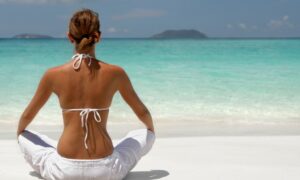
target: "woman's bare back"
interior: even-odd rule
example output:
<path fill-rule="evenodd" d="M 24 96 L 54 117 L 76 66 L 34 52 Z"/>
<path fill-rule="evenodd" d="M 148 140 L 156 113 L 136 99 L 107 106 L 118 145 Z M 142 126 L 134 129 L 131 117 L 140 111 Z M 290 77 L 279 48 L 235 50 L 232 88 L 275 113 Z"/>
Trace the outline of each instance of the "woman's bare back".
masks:
<path fill-rule="evenodd" d="M 95 108 L 99 109 L 107 107 L 110 107 L 113 96 L 118 89 L 118 83 L 119 75 L 118 71 L 120 68 L 114 65 L 107 64 L 93 59 L 91 66 L 87 65 L 87 61 L 83 60 L 79 70 L 74 70 L 72 66 L 73 62 L 68 63 L 51 69 L 51 79 L 53 91 L 58 97 L 60 105 L 62 109 L 87 108 Z M 112 142 L 107 132 L 106 127 L 109 110 L 98 111 L 101 118 L 101 122 L 96 122 L 91 111 L 87 121 L 88 134 L 87 143 L 88 149 L 85 148 L 84 141 L 86 130 L 82 127 L 81 120 L 80 111 L 63 112 L 64 128 L 57 147 L 58 153 L 65 157 L 80 159 L 92 159 L 104 157 L 111 154 L 113 150 Z"/>
<path fill-rule="evenodd" d="M 97 60 L 93 59 L 90 67 L 84 59 L 78 71 L 73 69 L 73 60 L 61 66 L 48 69 L 44 74 L 32 99 L 22 114 L 19 123 L 17 133 L 18 137 L 23 132 L 46 102 L 53 92 L 57 95 L 62 109 L 85 108 L 94 108 L 98 109 L 109 107 L 112 101 L 113 96 L 118 90 L 124 100 L 148 129 L 154 132 L 154 128 L 152 118 L 150 113 L 146 107 L 139 98 L 134 89 L 125 71 L 119 66 L 107 64 Z M 112 153 L 113 149 L 112 142 L 106 130 L 107 119 L 109 110 L 98 112 L 101 118 L 101 122 L 96 122 L 90 114 L 87 120 L 87 124 L 82 127 L 81 117 L 79 112 L 63 112 L 64 125 L 64 129 L 57 148 L 58 153 L 64 157 L 76 159 L 94 159 L 104 157 Z M 85 137 L 86 129 L 89 129 L 86 142 Z M 86 145 L 89 147 L 87 150 Z"/>

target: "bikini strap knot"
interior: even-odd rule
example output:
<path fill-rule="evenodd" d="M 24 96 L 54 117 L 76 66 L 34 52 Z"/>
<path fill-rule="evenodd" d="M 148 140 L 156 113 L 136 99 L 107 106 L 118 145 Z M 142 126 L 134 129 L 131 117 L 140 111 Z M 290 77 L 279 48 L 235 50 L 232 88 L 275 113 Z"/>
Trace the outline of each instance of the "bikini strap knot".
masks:
<path fill-rule="evenodd" d="M 87 125 L 89 113 L 92 112 L 94 113 L 94 120 L 99 123 L 100 121 L 101 123 L 101 117 L 98 111 L 98 109 L 94 109 L 86 108 L 87 109 L 82 109 L 80 113 L 81 119 L 81 124 L 82 128 L 84 128 L 86 132 L 85 133 L 84 144 L 86 149 L 88 149 L 87 142 L 86 143 L 88 136 L 88 123 Z"/>
<path fill-rule="evenodd" d="M 83 59 L 86 58 L 89 60 L 88 66 L 90 66 L 92 61 L 92 58 L 95 58 L 91 56 L 92 55 L 81 53 L 83 54 L 77 53 L 76 54 L 72 56 L 73 61 L 74 59 L 73 67 L 75 70 L 79 69 Z"/>
<path fill-rule="evenodd" d="M 84 145 L 87 150 L 88 148 L 87 144 L 88 132 L 88 117 L 90 112 L 93 112 L 94 120 L 98 123 L 100 123 L 102 121 L 101 117 L 99 113 L 99 111 L 105 110 L 109 110 L 109 107 L 105 107 L 107 108 L 94 109 L 96 108 L 86 108 L 68 109 L 62 109 L 63 112 L 74 111 L 80 111 L 81 123 L 81 127 L 85 129 Z"/>

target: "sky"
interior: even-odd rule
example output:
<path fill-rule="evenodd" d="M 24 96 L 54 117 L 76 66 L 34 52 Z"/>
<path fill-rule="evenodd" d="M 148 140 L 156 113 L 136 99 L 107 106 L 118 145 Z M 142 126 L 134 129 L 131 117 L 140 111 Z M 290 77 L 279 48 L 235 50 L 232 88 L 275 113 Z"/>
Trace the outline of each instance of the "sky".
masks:
<path fill-rule="evenodd" d="M 157 33 L 170 29 L 195 29 L 204 33 L 210 37 L 300 37 L 300 0 L 0 0 L 0 37 L 11 37 L 17 34 L 26 33 L 31 33 L 49 35 L 55 37 L 65 37 L 68 30 L 68 23 L 70 18 L 75 11 L 84 8 L 89 8 L 99 13 L 101 24 L 102 37 L 149 37 Z"/>

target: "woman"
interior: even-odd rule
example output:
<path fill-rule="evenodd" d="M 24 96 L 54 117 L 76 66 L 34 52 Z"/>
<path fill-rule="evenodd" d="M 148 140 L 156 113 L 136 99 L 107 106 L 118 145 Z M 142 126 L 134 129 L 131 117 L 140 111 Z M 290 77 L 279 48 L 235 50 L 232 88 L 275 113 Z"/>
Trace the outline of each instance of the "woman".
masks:
<path fill-rule="evenodd" d="M 69 25 L 68 39 L 75 45 L 75 53 L 70 61 L 60 66 L 52 68 L 46 71 L 41 79 L 35 95 L 21 116 L 17 132 L 19 145 L 27 161 L 43 178 L 50 179 L 122 179 L 135 166 L 142 156 L 149 152 L 155 140 L 154 127 L 150 113 L 135 92 L 125 71 L 119 66 L 108 64 L 95 58 L 95 44 L 100 41 L 101 37 L 100 26 L 98 14 L 88 9 L 84 9 L 75 13 L 71 19 Z M 107 120 L 110 106 L 114 95 L 118 90 L 122 97 L 133 110 L 141 121 L 145 124 L 146 128 L 131 131 L 114 147 L 106 129 Z M 44 135 L 36 132 L 25 129 L 48 99 L 53 92 L 58 96 L 60 105 L 62 109 L 64 124 L 63 132 L 58 143 Z"/>

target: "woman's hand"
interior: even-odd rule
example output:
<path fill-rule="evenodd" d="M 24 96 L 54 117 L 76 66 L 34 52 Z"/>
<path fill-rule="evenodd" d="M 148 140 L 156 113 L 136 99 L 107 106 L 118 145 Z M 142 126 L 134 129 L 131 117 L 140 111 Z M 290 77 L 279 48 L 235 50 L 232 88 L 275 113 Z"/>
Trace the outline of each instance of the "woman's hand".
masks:
<path fill-rule="evenodd" d="M 149 130 L 155 134 L 154 128 L 146 128 Z"/>
<path fill-rule="evenodd" d="M 17 133 L 17 139 L 21 133 L 25 131 L 24 130 L 22 131 L 18 130 Z"/>

